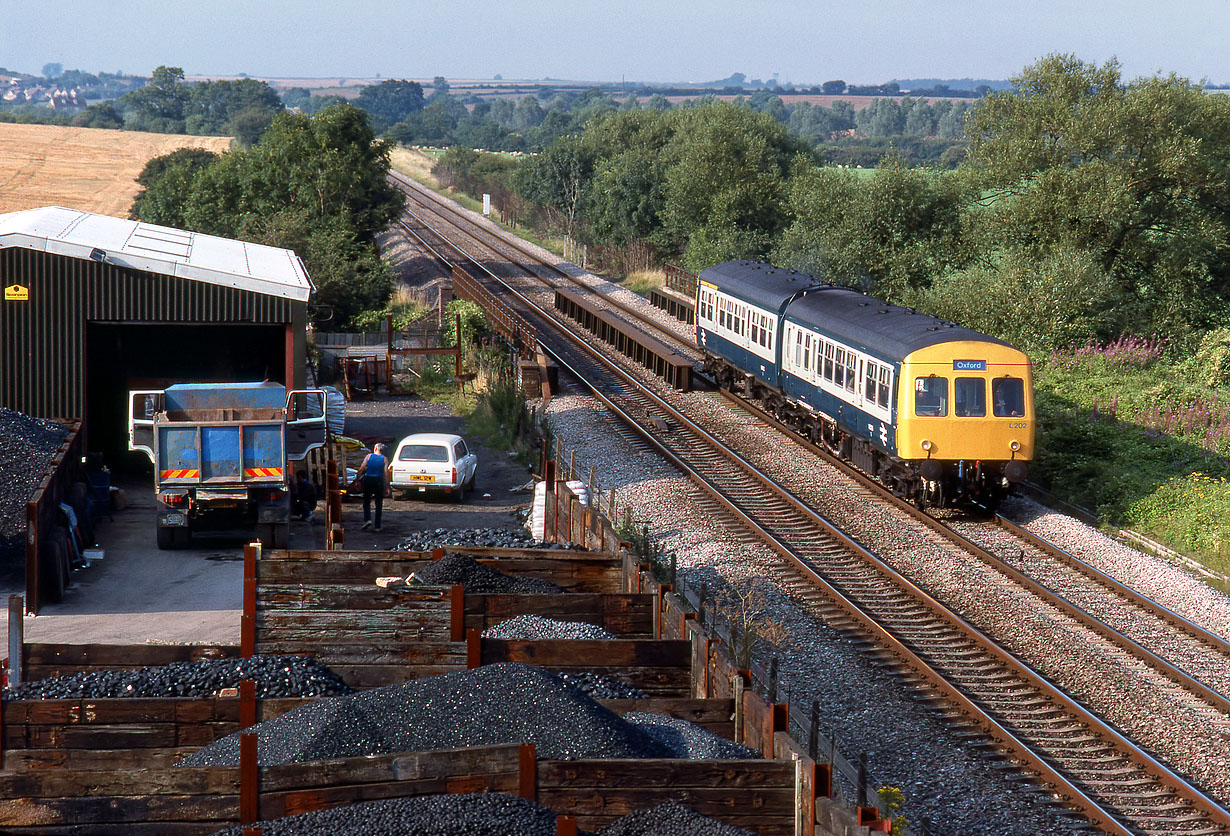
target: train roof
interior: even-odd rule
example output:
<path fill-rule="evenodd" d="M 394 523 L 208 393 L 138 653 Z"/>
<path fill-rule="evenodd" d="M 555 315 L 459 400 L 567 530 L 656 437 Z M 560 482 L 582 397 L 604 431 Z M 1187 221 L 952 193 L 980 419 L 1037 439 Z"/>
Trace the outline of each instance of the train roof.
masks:
<path fill-rule="evenodd" d="M 903 359 L 916 350 L 942 343 L 961 341 L 985 342 L 1000 345 L 1009 344 L 956 323 L 885 302 L 876 298 L 836 285 L 824 285 L 807 291 L 806 295 L 792 302 L 786 313 L 787 318 L 806 325 L 811 325 L 845 342 L 861 346 L 886 358 Z"/>
<path fill-rule="evenodd" d="M 809 274 L 778 267 L 762 261 L 739 260 L 722 263 L 702 272 L 699 278 L 744 301 L 778 312 L 791 300 L 785 315 L 792 320 L 815 327 L 849 344 L 860 346 L 885 358 L 902 359 L 921 348 L 952 341 L 977 341 L 1003 345 L 1007 343 L 963 326 L 881 300 L 839 285 L 821 281 Z"/>
<path fill-rule="evenodd" d="M 809 288 L 823 286 L 814 277 L 808 274 L 773 266 L 763 261 L 740 260 L 726 262 L 704 270 L 700 275 L 700 281 L 710 283 L 725 292 L 745 301 L 776 312 L 781 312 L 785 302 Z"/>

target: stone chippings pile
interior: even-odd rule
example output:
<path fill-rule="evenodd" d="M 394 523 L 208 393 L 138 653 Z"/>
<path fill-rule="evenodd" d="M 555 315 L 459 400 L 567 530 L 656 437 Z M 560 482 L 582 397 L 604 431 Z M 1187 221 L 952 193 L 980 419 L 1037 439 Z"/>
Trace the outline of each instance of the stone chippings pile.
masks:
<path fill-rule="evenodd" d="M 254 680 L 257 699 L 344 695 L 352 690 L 332 671 L 315 660 L 306 657 L 257 655 L 247 659 L 235 658 L 174 663 L 163 666 L 149 666 L 136 669 L 113 669 L 81 673 L 27 682 L 4 692 L 7 700 L 21 700 L 132 697 L 208 697 L 217 695 L 222 689 L 238 687 L 243 680 Z"/>
<path fill-rule="evenodd" d="M 594 700 L 645 699 L 651 698 L 648 693 L 613 677 L 589 672 L 560 672 L 555 674 L 567 684 L 580 690 Z"/>
<path fill-rule="evenodd" d="M 0 569 L 13 568 L 24 561 L 25 549 L 25 505 L 47 472 L 54 455 L 70 432 L 67 426 L 58 422 L 36 418 L 8 408 L 0 408 Z"/>
<path fill-rule="evenodd" d="M 392 834 L 413 834 L 417 836 L 556 836 L 556 813 L 538 804 L 503 793 L 476 793 L 377 800 L 321 811 L 310 812 L 258 823 L 264 836 L 331 836 L 342 833 L 352 836 L 388 836 Z M 654 808 L 628 815 L 598 832 L 597 836 L 756 836 L 751 832 L 705 817 L 677 802 L 668 802 Z M 213 836 L 241 836 L 243 828 L 233 827 L 216 832 Z"/>
<path fill-rule="evenodd" d="M 548 581 L 536 578 L 508 576 L 485 564 L 479 563 L 473 556 L 461 554 L 447 554 L 439 560 L 432 563 L 410 576 L 410 582 L 426 585 L 462 585 L 466 592 L 472 594 L 549 594 L 562 593 L 563 589 Z"/>
<path fill-rule="evenodd" d="M 660 732 L 648 732 L 643 724 L 627 722 L 548 670 L 514 663 L 503 663 L 386 686 L 341 697 L 319 700 L 252 727 L 257 737 L 259 763 L 269 765 L 471 746 L 534 742 L 538 756 L 545 759 L 660 758 L 679 757 Z M 240 735 L 234 734 L 207 746 L 180 762 L 184 766 L 238 765 Z"/>
<path fill-rule="evenodd" d="M 672 757 L 683 759 L 758 759 L 762 756 L 757 750 L 729 740 L 688 721 L 663 715 L 644 712 L 629 712 L 622 716 L 625 721 L 635 724 L 652 737 L 672 751 Z"/>
<path fill-rule="evenodd" d="M 619 637 L 600 626 L 585 622 L 557 620 L 535 615 L 519 615 L 484 630 L 482 636 L 486 638 L 535 640 L 544 639 L 596 640 L 614 640 Z"/>
<path fill-rule="evenodd" d="M 416 532 L 395 545 L 393 551 L 428 551 L 438 548 L 446 548 L 458 546 L 515 549 L 550 549 L 555 550 L 580 548 L 569 543 L 561 544 L 550 543 L 534 539 L 525 528 L 511 529 L 493 528 L 452 529 L 438 528 L 433 530 Z"/>

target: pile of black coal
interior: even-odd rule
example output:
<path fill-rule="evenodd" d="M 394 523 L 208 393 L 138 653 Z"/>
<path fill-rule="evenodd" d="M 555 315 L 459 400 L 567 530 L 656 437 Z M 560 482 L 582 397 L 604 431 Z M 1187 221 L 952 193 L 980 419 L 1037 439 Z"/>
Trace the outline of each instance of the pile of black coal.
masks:
<path fill-rule="evenodd" d="M 512 663 L 501 663 L 377 688 L 342 697 L 318 700 L 252 727 L 257 737 L 259 763 L 266 765 L 482 745 L 533 742 L 539 757 L 550 759 L 671 757 L 671 750 L 636 725 L 625 721 L 552 673 L 536 667 Z M 237 733 L 217 741 L 179 763 L 186 766 L 238 765 L 239 737 Z"/>
<path fill-rule="evenodd" d="M 389 836 L 394 833 L 421 836 L 556 836 L 556 813 L 538 804 L 503 793 L 476 793 L 375 800 L 321 811 L 315 811 L 257 823 L 265 836 L 332 836 L 343 833 L 349 836 Z M 678 802 L 673 801 L 619 819 L 599 832 L 598 836 L 757 836 L 753 833 L 703 816 Z M 212 836 L 241 836 L 244 828 L 233 827 L 215 832 Z"/>
<path fill-rule="evenodd" d="M 556 814 L 538 804 L 503 793 L 475 793 L 451 795 L 433 795 L 372 801 L 259 822 L 263 836 L 388 836 L 395 834 L 422 836 L 556 836 Z M 215 832 L 214 836 L 242 836 L 243 828 L 234 827 Z"/>
<path fill-rule="evenodd" d="M 625 721 L 635 724 L 660 743 L 671 750 L 671 757 L 683 759 L 758 759 L 762 757 L 759 751 L 724 738 L 688 721 L 664 715 L 642 712 L 629 712 L 622 716 Z"/>
<path fill-rule="evenodd" d="M 306 657 L 257 655 L 247 659 L 233 658 L 172 663 L 164 666 L 150 666 L 133 669 L 107 669 L 25 682 L 6 691 L 5 698 L 11 700 L 130 697 L 207 697 L 217 695 L 222 689 L 238 687 L 243 680 L 254 680 L 257 698 L 333 696 L 350 693 L 351 689 L 332 671 L 315 660 Z"/>
<path fill-rule="evenodd" d="M 561 672 L 556 674 L 568 684 L 579 689 L 593 699 L 598 700 L 637 699 L 647 699 L 651 696 L 642 690 L 613 677 L 589 672 Z"/>
<path fill-rule="evenodd" d="M 536 578 L 508 576 L 487 565 L 479 562 L 472 556 L 463 554 L 448 554 L 415 572 L 412 577 L 415 582 L 427 585 L 462 585 L 468 594 L 546 594 L 561 593 L 563 589 L 548 581 Z"/>
<path fill-rule="evenodd" d="M 535 615 L 519 615 L 484 630 L 482 634 L 485 638 L 534 640 L 539 639 L 613 640 L 619 638 L 603 627 L 585 622 L 557 620 Z"/>
<path fill-rule="evenodd" d="M 557 546 L 536 540 L 523 528 L 510 528 L 435 529 L 416 532 L 399 543 L 393 550 L 416 551 L 429 551 L 433 549 L 461 546 L 498 548 L 533 549 L 559 548 Z"/>
<path fill-rule="evenodd" d="M 758 836 L 754 832 L 740 828 L 703 816 L 690 808 L 676 801 L 670 801 L 650 809 L 629 814 L 600 830 L 596 836 Z"/>
<path fill-rule="evenodd" d="M 23 563 L 25 552 L 25 506 L 36 488 L 48 471 L 54 455 L 70 432 L 63 423 L 33 417 L 8 408 L 0 408 L 0 570 L 11 569 Z"/>

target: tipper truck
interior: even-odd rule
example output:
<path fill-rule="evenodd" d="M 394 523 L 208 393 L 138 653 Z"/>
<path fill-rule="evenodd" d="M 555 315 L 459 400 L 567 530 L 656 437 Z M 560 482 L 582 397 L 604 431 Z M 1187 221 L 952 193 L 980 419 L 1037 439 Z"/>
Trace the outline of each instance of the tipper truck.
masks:
<path fill-rule="evenodd" d="M 288 390 L 279 383 L 205 383 L 175 384 L 163 390 L 138 390 L 129 392 L 129 450 L 144 451 L 153 463 L 157 506 L 156 534 L 159 549 L 187 547 L 194 531 L 253 530 L 268 548 L 287 548 L 289 537 L 291 462 L 302 460 L 310 450 L 326 444 L 326 394 L 322 389 Z"/>

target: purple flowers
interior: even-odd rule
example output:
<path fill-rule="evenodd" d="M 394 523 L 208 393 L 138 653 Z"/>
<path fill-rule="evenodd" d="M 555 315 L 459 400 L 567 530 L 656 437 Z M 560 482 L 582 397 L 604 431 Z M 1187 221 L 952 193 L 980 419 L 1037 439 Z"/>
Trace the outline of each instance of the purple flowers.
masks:
<path fill-rule="evenodd" d="M 1093 368 L 1098 365 L 1118 369 L 1133 366 L 1142 368 L 1161 358 L 1168 343 L 1168 339 L 1154 334 L 1147 338 L 1125 335 L 1104 344 L 1094 339 L 1082 346 L 1072 345 L 1066 352 L 1052 351 L 1050 363 L 1055 368 L 1068 369 Z"/>

